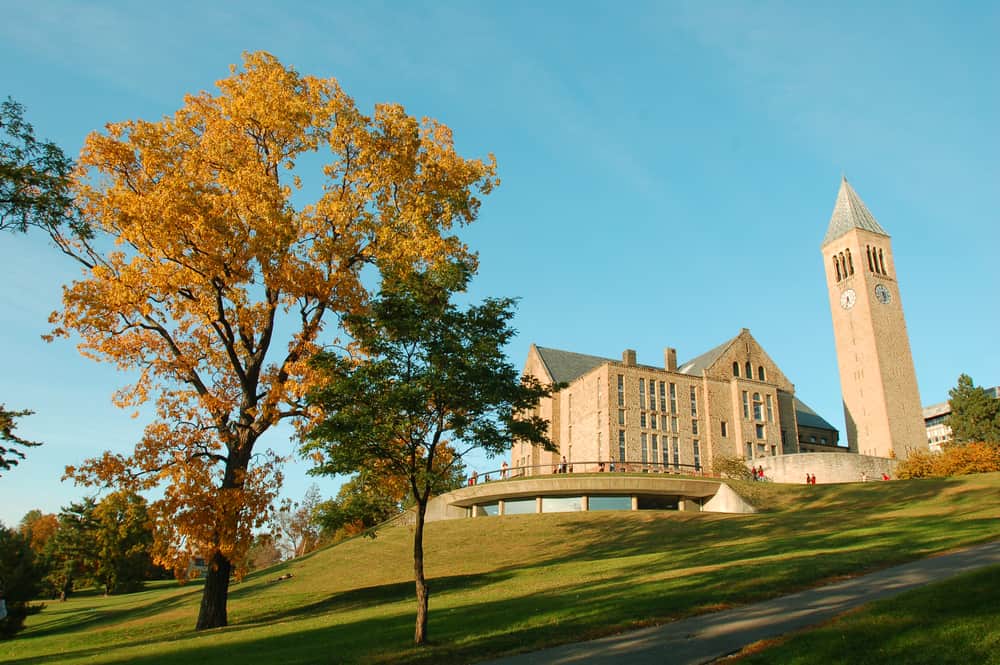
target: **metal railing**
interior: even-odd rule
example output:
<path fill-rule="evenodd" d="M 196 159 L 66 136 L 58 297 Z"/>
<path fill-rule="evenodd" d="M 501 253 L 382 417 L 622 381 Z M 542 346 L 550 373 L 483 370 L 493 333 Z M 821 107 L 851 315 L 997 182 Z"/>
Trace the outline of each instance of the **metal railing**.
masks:
<path fill-rule="evenodd" d="M 570 461 L 553 464 L 500 467 L 482 472 L 474 471 L 467 479 L 468 486 L 489 482 L 512 480 L 523 478 L 564 474 L 584 474 L 623 473 L 640 474 L 644 473 L 681 475 L 703 477 L 717 477 L 701 465 L 674 463 L 619 461 Z"/>

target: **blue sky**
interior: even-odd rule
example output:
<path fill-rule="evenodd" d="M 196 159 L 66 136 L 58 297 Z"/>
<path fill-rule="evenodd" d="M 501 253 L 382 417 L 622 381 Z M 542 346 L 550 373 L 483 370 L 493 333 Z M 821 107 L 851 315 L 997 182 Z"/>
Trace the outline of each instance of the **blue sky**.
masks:
<path fill-rule="evenodd" d="M 157 3 L 2 2 L 0 93 L 24 104 L 37 133 L 76 155 L 86 134 L 114 120 L 158 118 L 179 108 L 184 94 L 212 88 L 244 51 L 265 49 L 304 74 L 336 77 L 363 110 L 381 101 L 401 102 L 413 116 L 431 116 L 452 127 L 460 153 L 470 157 L 495 152 L 503 185 L 483 204 L 480 219 L 462 235 L 482 256 L 472 296 L 519 296 L 518 337 L 508 351 L 519 367 L 530 343 L 611 357 L 633 347 L 642 363 L 659 364 L 664 346 L 677 347 L 682 362 L 748 328 L 794 383 L 799 396 L 844 431 L 830 314 L 819 247 L 844 173 L 891 238 L 923 403 L 942 402 L 962 371 L 984 386 L 1000 383 L 997 278 L 1000 90 L 994 79 L 1000 59 L 1000 7 L 995 3 L 840 3 L 825 9 L 806 3 L 607 2 Z M 60 480 L 63 467 L 108 449 L 129 450 L 145 424 L 110 405 L 110 396 L 128 377 L 78 355 L 73 341 L 42 342 L 48 314 L 59 305 L 60 287 L 77 273 L 41 236 L 0 236 L 0 403 L 38 412 L 20 423 L 19 434 L 46 443 L 0 480 L 0 521 L 13 525 L 31 507 L 54 512 L 86 491 Z M 291 463 L 285 493 L 300 498 L 310 482 L 303 463 Z M 263 442 L 283 454 L 292 453 L 288 429 L 278 429 Z M 335 494 L 337 479 L 316 479 L 325 495 Z M 480 470 L 499 464 L 473 459 Z"/>

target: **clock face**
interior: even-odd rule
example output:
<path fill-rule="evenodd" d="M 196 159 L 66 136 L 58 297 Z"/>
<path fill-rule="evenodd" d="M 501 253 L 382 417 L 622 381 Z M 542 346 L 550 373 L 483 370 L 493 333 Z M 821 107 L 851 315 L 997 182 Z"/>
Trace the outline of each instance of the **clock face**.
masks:
<path fill-rule="evenodd" d="M 853 307 L 856 301 L 856 292 L 852 289 L 848 289 L 843 291 L 840 298 L 840 302 L 841 306 L 845 309 L 849 309 Z"/>
<path fill-rule="evenodd" d="M 881 284 L 876 284 L 874 291 L 876 299 L 882 304 L 887 304 L 892 301 L 892 296 L 888 288 Z"/>

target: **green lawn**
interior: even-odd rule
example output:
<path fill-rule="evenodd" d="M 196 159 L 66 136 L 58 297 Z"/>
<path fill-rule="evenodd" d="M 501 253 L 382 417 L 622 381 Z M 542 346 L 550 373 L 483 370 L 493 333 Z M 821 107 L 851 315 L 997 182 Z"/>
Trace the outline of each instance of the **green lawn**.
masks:
<path fill-rule="evenodd" d="M 882 601 L 878 601 L 820 627 L 794 635 L 780 643 L 751 646 L 752 655 L 732 660 L 742 665 L 762 665 L 776 663 L 791 665 L 840 663 L 881 665 L 885 663 L 905 663 L 909 665 L 1000 665 L 1000 567 L 992 567 L 982 571 L 963 575 Z"/>
<path fill-rule="evenodd" d="M 618 512 L 508 516 L 432 523 L 426 533 L 426 566 L 431 582 L 430 647 L 415 650 L 411 645 L 414 613 L 410 530 L 406 527 L 386 528 L 376 540 L 359 538 L 259 573 L 231 587 L 229 627 L 200 633 L 193 631 L 201 588 L 166 585 L 123 597 L 78 596 L 65 603 L 51 602 L 42 613 L 30 617 L 27 631 L 0 646 L 0 660 L 33 663 L 179 663 L 237 661 L 242 665 L 285 663 L 346 662 L 460 663 L 609 633 L 778 595 L 825 581 L 1000 537 L 1000 473 L 959 478 L 827 486 L 742 485 L 739 489 L 767 510 L 755 515 L 655 512 Z M 294 574 L 291 580 L 270 582 L 285 571 Z"/>

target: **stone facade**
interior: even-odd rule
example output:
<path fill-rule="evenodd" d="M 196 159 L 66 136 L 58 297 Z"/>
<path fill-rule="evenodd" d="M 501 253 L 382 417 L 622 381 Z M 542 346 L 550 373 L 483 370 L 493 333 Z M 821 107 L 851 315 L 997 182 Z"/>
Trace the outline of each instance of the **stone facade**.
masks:
<path fill-rule="evenodd" d="M 554 454 L 517 441 L 511 449 L 511 475 L 533 475 L 561 472 L 565 458 L 566 471 L 591 472 L 619 470 L 694 473 L 710 468 L 714 455 L 752 459 L 800 452 L 797 413 L 810 413 L 810 424 L 828 440 L 836 442 L 837 431 L 794 397 L 794 386 L 745 328 L 736 337 L 678 367 L 676 350 L 667 347 L 662 366 L 639 364 L 634 350 L 625 350 L 620 360 L 531 346 L 523 371 L 544 383 L 565 383 L 565 387 L 540 403 L 536 413 L 550 422 L 550 436 L 559 448 Z"/>
<path fill-rule="evenodd" d="M 867 455 L 904 459 L 910 450 L 928 449 L 916 377 L 903 312 L 900 291 L 889 238 L 847 182 L 843 180 L 827 234 L 822 246 L 840 375 L 849 450 Z"/>

